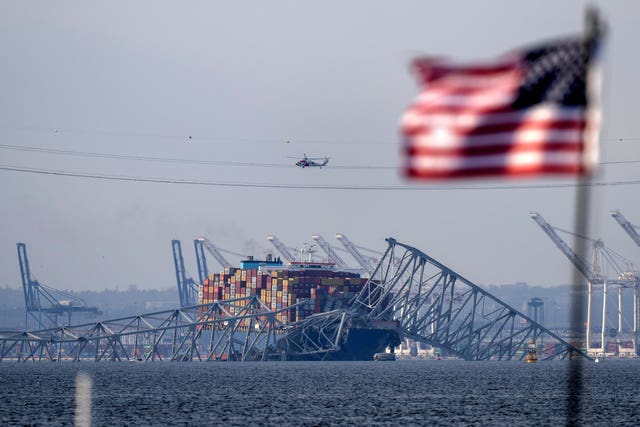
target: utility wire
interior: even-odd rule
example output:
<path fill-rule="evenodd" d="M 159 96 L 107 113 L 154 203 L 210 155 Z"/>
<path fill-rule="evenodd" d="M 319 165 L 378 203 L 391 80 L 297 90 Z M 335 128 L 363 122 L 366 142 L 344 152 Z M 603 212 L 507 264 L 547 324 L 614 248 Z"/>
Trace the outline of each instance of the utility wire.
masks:
<path fill-rule="evenodd" d="M 113 137 L 129 137 L 176 140 L 182 140 L 190 142 L 208 141 L 213 142 L 251 143 L 266 144 L 316 144 L 383 145 L 396 144 L 396 141 L 346 140 L 312 139 L 298 138 L 255 138 L 231 136 L 203 136 L 183 134 L 179 135 L 119 131 L 63 128 L 50 128 L 35 126 L 22 126 L 0 125 L 0 129 L 6 129 L 18 131 L 22 131 L 48 133 L 57 136 L 61 136 L 67 134 L 90 135 Z"/>
<path fill-rule="evenodd" d="M 594 187 L 634 185 L 640 184 L 640 180 L 635 180 L 600 182 L 593 182 L 589 184 L 571 183 L 518 185 L 508 186 L 501 185 L 475 186 L 399 186 L 317 185 L 238 182 L 223 182 L 168 178 L 97 174 L 93 173 L 18 167 L 10 165 L 0 165 L 0 170 L 11 172 L 25 173 L 105 180 L 135 182 L 191 185 L 244 188 L 324 190 L 393 191 L 442 191 L 465 190 L 512 190 L 568 188 L 589 186 Z"/>
<path fill-rule="evenodd" d="M 5 150 L 42 153 L 60 155 L 72 156 L 86 158 L 101 158 L 123 160 L 155 162 L 202 165 L 221 166 L 246 167 L 283 168 L 292 168 L 294 164 L 284 163 L 237 162 L 233 161 L 203 160 L 179 158 L 169 158 L 150 156 L 117 154 L 68 150 L 31 146 L 24 146 L 5 144 L 0 144 L 0 149 Z M 331 165 L 330 169 L 349 170 L 396 170 L 398 166 L 371 165 Z M 602 165 L 625 164 L 633 164 L 640 163 L 640 160 L 620 160 L 616 161 L 607 161 L 598 163 Z"/>
<path fill-rule="evenodd" d="M 101 158 L 125 160 L 171 163 L 231 166 L 262 167 L 290 167 L 293 165 L 287 164 L 264 163 L 246 162 L 220 161 L 203 160 L 176 158 L 166 158 L 150 156 L 134 155 L 126 155 L 68 150 L 46 148 L 31 146 L 21 146 L 4 144 L 0 144 L 0 149 L 29 152 L 45 153 L 50 154 L 74 156 L 88 158 Z"/>
<path fill-rule="evenodd" d="M 232 136 L 218 136 L 196 135 L 182 134 L 184 135 L 137 132 L 91 129 L 67 128 L 55 128 L 31 125 L 4 125 L 0 124 L 0 129 L 8 129 L 12 130 L 50 133 L 56 135 L 72 134 L 93 135 L 116 137 L 131 137 L 161 139 L 182 140 L 197 142 L 198 141 L 227 142 L 239 143 L 300 144 L 314 144 L 367 145 L 397 145 L 398 141 L 366 140 L 313 139 L 287 137 L 281 138 L 256 138 Z M 600 142 L 640 142 L 640 137 L 626 137 L 610 138 L 600 138 Z"/>

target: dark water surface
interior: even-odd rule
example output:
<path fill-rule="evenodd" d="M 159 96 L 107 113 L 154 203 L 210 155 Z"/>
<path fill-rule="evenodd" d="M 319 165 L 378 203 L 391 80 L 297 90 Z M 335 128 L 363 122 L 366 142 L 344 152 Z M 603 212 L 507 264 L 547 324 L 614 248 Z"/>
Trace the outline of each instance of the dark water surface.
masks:
<path fill-rule="evenodd" d="M 238 425 L 431 425 L 532 426 L 565 424 L 567 361 L 528 363 L 518 362 L 398 361 L 394 362 L 274 362 L 252 363 L 59 363 L 0 363 L 0 425 L 72 425 L 74 421 L 75 374 L 82 369 L 93 378 L 93 426 L 145 425 Z M 608 360 L 600 364 L 584 363 L 584 403 L 580 423 L 584 425 L 640 426 L 640 360 Z"/>

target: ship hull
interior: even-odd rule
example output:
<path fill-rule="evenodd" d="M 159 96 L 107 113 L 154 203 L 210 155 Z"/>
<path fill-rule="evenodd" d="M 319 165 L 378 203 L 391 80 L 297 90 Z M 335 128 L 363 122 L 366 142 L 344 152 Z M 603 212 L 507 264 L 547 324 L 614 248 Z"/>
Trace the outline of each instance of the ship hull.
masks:
<path fill-rule="evenodd" d="M 338 350 L 312 354 L 288 354 L 288 360 L 299 360 L 316 361 L 320 360 L 343 361 L 372 361 L 375 353 L 384 352 L 387 347 L 394 347 L 400 344 L 400 336 L 397 331 L 389 329 L 365 328 L 350 328 L 345 331 L 345 337 Z"/>

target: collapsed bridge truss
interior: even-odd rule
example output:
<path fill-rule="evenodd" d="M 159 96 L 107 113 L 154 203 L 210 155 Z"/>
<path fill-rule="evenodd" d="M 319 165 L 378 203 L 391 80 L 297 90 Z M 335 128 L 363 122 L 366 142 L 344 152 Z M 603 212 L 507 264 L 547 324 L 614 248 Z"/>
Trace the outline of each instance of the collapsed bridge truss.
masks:
<path fill-rule="evenodd" d="M 20 361 L 56 361 L 65 360 L 151 361 L 232 360 L 236 361 L 265 360 L 272 357 L 277 339 L 282 335 L 285 325 L 276 319 L 276 315 L 285 310 L 272 311 L 256 296 L 198 305 L 111 320 L 22 333 L 0 337 L 0 360 L 9 359 Z M 296 304 L 286 309 L 295 309 Z"/>
<path fill-rule="evenodd" d="M 381 324 L 393 324 L 398 335 L 444 349 L 465 360 L 504 360 L 523 359 L 531 342 L 536 346 L 540 359 L 568 358 L 575 356 L 589 357 L 580 350 L 529 317 L 521 313 L 419 250 L 389 237 L 387 249 L 367 282 L 347 308 L 318 314 L 289 325 L 278 321 L 276 315 L 287 310 L 295 310 L 309 301 L 301 301 L 282 310 L 272 311 L 256 296 L 221 301 L 117 319 L 0 336 L 0 360 L 35 361 L 86 360 L 105 361 L 211 361 L 215 360 L 246 361 L 294 359 L 312 355 L 322 359 L 330 353 L 340 351 L 351 326 L 379 328 Z"/>
<path fill-rule="evenodd" d="M 530 341 L 535 343 L 543 359 L 566 358 L 575 354 L 587 357 L 583 352 L 529 317 L 496 298 L 473 283 L 419 250 L 388 238 L 388 247 L 367 284 L 355 298 L 353 310 L 364 312 L 370 320 L 383 319 L 396 319 L 400 324 L 401 334 L 405 337 L 445 349 L 466 360 L 482 360 L 493 359 L 502 360 L 521 359 L 525 357 L 523 350 Z"/>

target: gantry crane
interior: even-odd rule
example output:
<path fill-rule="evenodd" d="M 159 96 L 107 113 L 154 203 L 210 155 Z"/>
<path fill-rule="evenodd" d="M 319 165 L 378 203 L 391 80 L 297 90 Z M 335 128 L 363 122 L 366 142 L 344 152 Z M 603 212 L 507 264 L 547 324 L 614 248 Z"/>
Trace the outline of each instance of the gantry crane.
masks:
<path fill-rule="evenodd" d="M 584 276 L 594 284 L 603 284 L 605 281 L 610 284 L 629 285 L 636 282 L 638 276 L 638 272 L 634 267 L 632 262 L 606 246 L 601 239 L 594 239 L 584 236 L 576 235 L 568 231 L 552 226 L 545 221 L 539 213 L 531 213 L 530 215 Z M 556 230 L 564 232 L 586 240 L 592 243 L 592 257 L 590 263 L 577 255 L 560 237 L 556 232 Z M 611 267 L 616 276 L 615 278 L 608 277 L 606 272 L 602 271 L 605 265 Z"/>
<path fill-rule="evenodd" d="M 236 256 L 242 259 L 246 259 L 248 256 L 247 254 L 243 254 L 225 249 L 219 247 L 213 244 L 208 238 L 204 237 L 200 237 L 193 242 L 196 246 L 196 253 L 198 257 L 198 247 L 204 246 L 207 250 L 218 262 L 222 268 L 230 268 L 234 265 L 221 253 L 224 253 Z M 203 269 L 206 269 L 206 262 L 204 259 L 204 253 L 202 253 L 202 261 L 199 256 L 198 262 L 203 264 Z"/>
<path fill-rule="evenodd" d="M 201 237 L 196 240 L 201 241 L 204 246 L 214 257 L 223 268 L 229 268 L 233 265 L 223 256 L 221 252 L 222 250 L 216 247 L 210 240 L 205 237 Z"/>
<path fill-rule="evenodd" d="M 287 247 L 276 237 L 272 235 L 268 235 L 267 238 L 272 244 L 281 254 L 287 262 L 291 263 L 296 261 L 296 259 L 291 253 Z"/>
<path fill-rule="evenodd" d="M 538 212 L 534 212 L 529 215 L 540 227 L 561 251 L 572 263 L 576 268 L 587 280 L 593 284 L 598 283 L 602 283 L 602 278 L 599 271 L 595 271 L 589 263 L 584 259 L 576 254 L 571 248 L 556 232 L 556 228 L 547 223 L 543 217 Z M 597 245 L 602 246 L 601 241 L 598 241 Z"/>
<path fill-rule="evenodd" d="M 619 224 L 637 245 L 640 246 L 640 234 L 638 231 L 638 227 L 632 224 L 617 210 L 612 210 L 611 213 L 612 216 Z"/>
<path fill-rule="evenodd" d="M 318 244 L 325 253 L 326 253 L 330 260 L 334 262 L 338 268 L 345 270 L 350 268 L 344 260 L 335 252 L 335 248 L 326 241 L 322 236 L 318 234 L 314 234 L 312 237 Z"/>
<path fill-rule="evenodd" d="M 198 298 L 199 284 L 195 282 L 192 278 L 187 276 L 184 265 L 184 259 L 182 254 L 180 241 L 174 239 L 172 242 L 173 257 L 180 302 L 180 307 L 189 307 L 197 304 Z"/>
<path fill-rule="evenodd" d="M 618 287 L 618 333 L 622 332 L 622 288 L 634 288 L 634 315 L 632 340 L 634 349 L 637 353 L 638 333 L 638 299 L 637 295 L 638 279 L 638 273 L 631 262 L 605 246 L 603 241 L 599 239 L 592 239 L 584 236 L 574 235 L 590 241 L 592 245 L 592 259 L 591 264 L 576 254 L 562 239 L 555 230 L 568 232 L 552 226 L 546 222 L 540 214 L 535 212 L 530 214 L 532 218 L 587 280 L 588 284 L 587 325 L 586 340 L 587 349 L 590 349 L 591 342 L 590 338 L 592 310 L 592 294 L 594 285 L 602 285 L 603 292 L 602 297 L 602 317 L 601 348 L 602 352 L 606 352 L 606 335 L 605 326 L 607 322 L 606 312 L 607 286 L 613 285 Z M 617 277 L 610 279 L 606 277 L 606 272 L 601 271 L 605 262 L 616 271 Z"/>
<path fill-rule="evenodd" d="M 32 278 L 25 243 L 17 243 L 18 258 L 25 300 L 25 330 L 28 330 L 28 320 L 31 316 L 37 323 L 37 329 L 45 329 L 58 326 L 58 317 L 66 314 L 67 318 L 67 324 L 71 324 L 71 319 L 72 313 L 86 313 L 94 315 L 98 315 L 102 312 L 96 307 L 91 307 L 81 298 L 73 294 L 50 287 L 43 284 Z"/>
<path fill-rule="evenodd" d="M 205 255 L 204 251 L 203 240 L 199 239 L 194 239 L 194 247 L 196 255 L 197 267 L 198 271 L 199 283 L 203 284 L 205 279 L 209 278 L 209 273 L 208 269 Z"/>
<path fill-rule="evenodd" d="M 372 259 L 361 254 L 358 250 L 355 244 L 349 240 L 345 234 L 339 233 L 335 236 L 343 245 L 347 251 L 351 254 L 360 266 L 370 275 L 375 269 L 377 263 Z"/>
<path fill-rule="evenodd" d="M 199 288 L 209 276 L 209 271 L 205 255 L 204 247 L 213 255 L 223 268 L 227 268 L 231 267 L 231 263 L 223 256 L 221 252 L 226 252 L 243 257 L 244 255 L 239 254 L 216 247 L 211 241 L 204 237 L 194 239 L 194 247 L 196 255 L 199 282 L 197 282 L 187 275 L 184 265 L 184 260 L 181 249 L 181 245 L 179 240 L 172 240 L 174 263 L 181 307 L 187 307 L 198 303 L 198 294 Z"/>
<path fill-rule="evenodd" d="M 638 231 L 638 227 L 632 224 L 617 210 L 612 210 L 611 214 L 614 218 L 636 244 L 636 245 L 640 246 L 640 234 Z M 640 344 L 638 326 L 640 319 L 640 282 L 636 281 L 634 289 L 634 298 L 633 302 L 634 318 L 634 335 L 638 344 Z M 638 353 L 638 349 L 636 349 L 636 353 Z"/>

